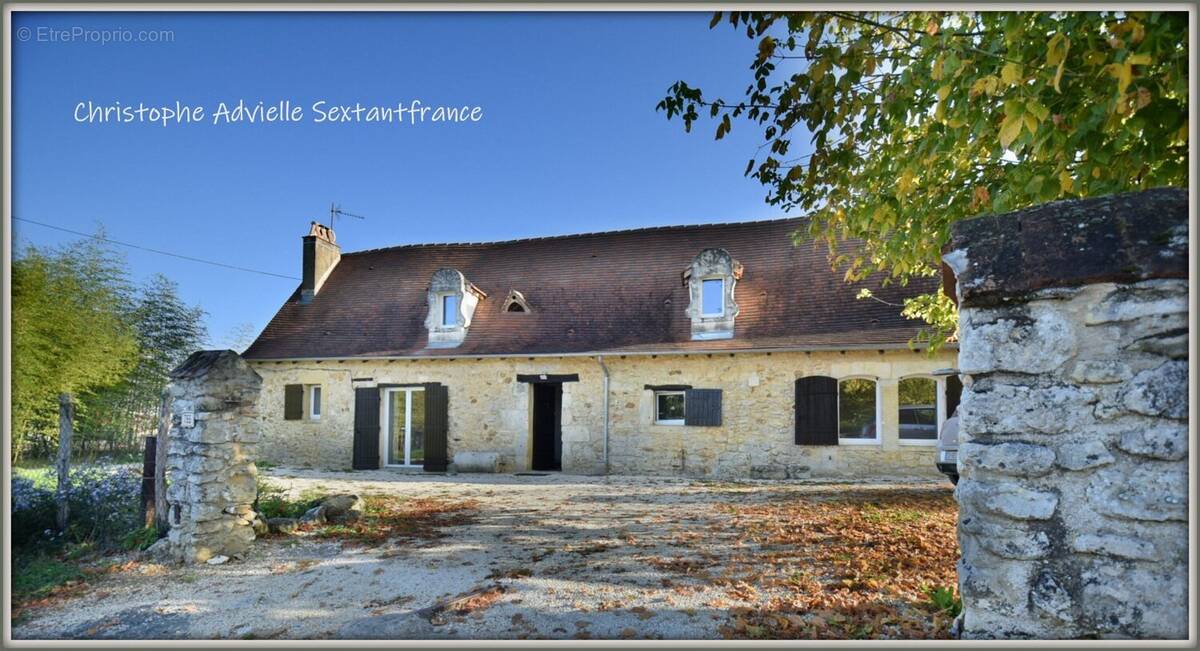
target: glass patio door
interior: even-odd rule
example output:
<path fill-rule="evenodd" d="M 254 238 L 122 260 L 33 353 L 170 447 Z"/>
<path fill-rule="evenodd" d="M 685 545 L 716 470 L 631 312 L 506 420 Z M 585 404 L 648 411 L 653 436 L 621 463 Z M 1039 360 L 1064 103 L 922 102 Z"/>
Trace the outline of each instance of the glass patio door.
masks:
<path fill-rule="evenodd" d="M 385 389 L 386 419 L 387 427 L 385 464 L 391 466 L 422 466 L 424 462 L 425 406 L 424 389 L 417 387 L 405 387 Z"/>

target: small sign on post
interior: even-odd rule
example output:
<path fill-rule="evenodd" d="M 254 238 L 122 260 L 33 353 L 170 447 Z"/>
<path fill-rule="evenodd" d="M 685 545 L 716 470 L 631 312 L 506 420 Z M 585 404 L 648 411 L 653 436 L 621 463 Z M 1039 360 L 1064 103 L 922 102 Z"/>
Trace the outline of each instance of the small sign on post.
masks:
<path fill-rule="evenodd" d="M 192 406 L 185 406 L 181 412 L 181 428 L 193 428 L 195 425 L 195 421 L 194 410 Z"/>

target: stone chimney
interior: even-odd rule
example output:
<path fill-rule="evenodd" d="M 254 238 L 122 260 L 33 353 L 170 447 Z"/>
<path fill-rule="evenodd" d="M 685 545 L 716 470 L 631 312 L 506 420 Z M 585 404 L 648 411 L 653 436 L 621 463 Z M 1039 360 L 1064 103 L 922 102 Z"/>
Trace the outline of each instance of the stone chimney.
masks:
<path fill-rule="evenodd" d="M 301 304 L 310 303 L 341 258 L 340 247 L 336 244 L 334 230 L 315 221 L 311 223 L 310 233 L 303 237 L 302 276 L 300 299 Z"/>

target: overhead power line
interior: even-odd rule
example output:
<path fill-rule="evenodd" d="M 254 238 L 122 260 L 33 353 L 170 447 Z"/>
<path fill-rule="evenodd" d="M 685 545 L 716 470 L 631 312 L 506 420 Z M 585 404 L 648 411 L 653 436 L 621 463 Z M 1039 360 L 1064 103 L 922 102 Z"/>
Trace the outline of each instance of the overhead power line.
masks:
<path fill-rule="evenodd" d="M 33 220 L 13 216 L 14 220 L 20 221 L 84 237 L 131 248 L 200 263 L 246 272 L 291 280 L 300 280 L 299 278 L 282 274 L 243 267 L 215 261 L 174 253 L 99 236 Z"/>

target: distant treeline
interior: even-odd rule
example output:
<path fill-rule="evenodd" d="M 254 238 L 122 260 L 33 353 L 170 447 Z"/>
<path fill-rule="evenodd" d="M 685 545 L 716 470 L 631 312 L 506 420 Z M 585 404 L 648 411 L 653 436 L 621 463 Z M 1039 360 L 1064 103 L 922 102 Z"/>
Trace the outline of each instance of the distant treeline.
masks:
<path fill-rule="evenodd" d="M 50 456 L 57 447 L 59 393 L 73 393 L 76 402 L 75 449 L 84 455 L 135 450 L 141 437 L 157 428 L 158 404 L 170 370 L 207 340 L 203 309 L 183 304 L 174 281 L 157 274 L 140 284 L 132 282 L 124 257 L 96 239 L 86 239 L 54 249 L 30 246 L 16 254 L 12 267 L 12 459 Z"/>

